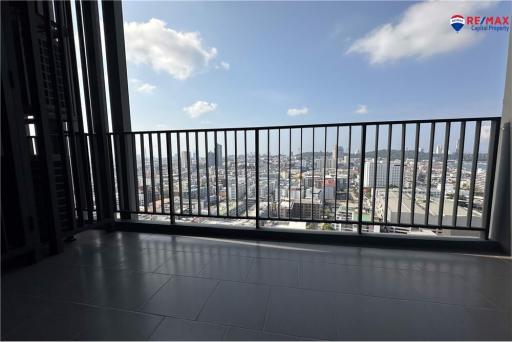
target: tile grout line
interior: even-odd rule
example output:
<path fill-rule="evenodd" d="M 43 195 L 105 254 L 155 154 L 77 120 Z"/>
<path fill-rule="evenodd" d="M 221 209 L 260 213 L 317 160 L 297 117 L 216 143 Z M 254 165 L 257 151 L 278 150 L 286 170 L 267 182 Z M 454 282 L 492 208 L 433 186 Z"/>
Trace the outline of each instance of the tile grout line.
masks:
<path fill-rule="evenodd" d="M 213 295 L 216 290 L 219 286 L 221 282 L 220 280 L 216 280 L 217 282 L 215 286 L 208 296 L 207 298 L 201 307 L 194 319 L 194 321 L 198 321 L 198 319 L 200 315 L 206 306 L 208 302 Z"/>
<path fill-rule="evenodd" d="M 260 330 L 265 331 L 268 319 L 270 308 L 270 304 L 272 293 L 273 286 L 270 286 L 269 289 L 268 297 L 267 298 L 265 308 L 265 314 L 262 329 Z"/>
<path fill-rule="evenodd" d="M 160 327 L 167 317 L 163 316 L 162 316 L 159 322 L 156 326 L 147 337 L 146 340 L 150 340 L 151 338 L 156 332 Z"/>
<path fill-rule="evenodd" d="M 140 312 L 144 312 L 142 310 L 145 305 L 152 299 L 156 296 L 156 294 L 160 292 L 164 286 L 166 286 L 170 281 L 174 279 L 174 275 L 170 275 L 168 279 L 146 300 L 134 311 Z"/>

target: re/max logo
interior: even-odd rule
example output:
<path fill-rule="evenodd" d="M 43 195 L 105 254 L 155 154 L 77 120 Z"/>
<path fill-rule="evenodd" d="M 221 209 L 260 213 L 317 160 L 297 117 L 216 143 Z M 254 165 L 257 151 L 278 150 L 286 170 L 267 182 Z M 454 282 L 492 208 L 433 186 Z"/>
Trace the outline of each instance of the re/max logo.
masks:
<path fill-rule="evenodd" d="M 466 24 L 471 25 L 509 25 L 509 17 L 507 16 L 489 16 L 485 17 L 475 16 L 467 16 L 466 19 Z"/>

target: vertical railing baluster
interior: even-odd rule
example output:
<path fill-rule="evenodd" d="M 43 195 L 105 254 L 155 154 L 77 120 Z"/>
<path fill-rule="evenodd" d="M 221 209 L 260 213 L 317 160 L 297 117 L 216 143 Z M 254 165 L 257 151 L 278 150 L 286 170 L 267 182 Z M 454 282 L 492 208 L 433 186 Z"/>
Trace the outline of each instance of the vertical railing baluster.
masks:
<path fill-rule="evenodd" d="M 290 220 L 291 216 L 291 169 L 292 149 L 292 130 L 290 127 L 289 132 L 289 159 L 288 182 L 288 208 L 288 217 Z"/>
<path fill-rule="evenodd" d="M 446 122 L 445 135 L 443 151 L 443 164 L 441 182 L 441 189 L 439 201 L 438 218 L 438 225 L 440 228 L 443 224 L 444 208 L 444 201 L 446 182 L 447 166 L 448 156 L 449 142 L 450 130 L 451 126 L 450 122 Z"/>
<path fill-rule="evenodd" d="M 227 139 L 227 135 L 228 131 L 226 129 L 224 132 L 224 151 L 225 159 L 224 157 L 225 175 L 225 179 L 226 189 L 225 193 L 226 203 L 226 216 L 230 217 L 229 204 L 229 190 L 228 169 L 228 154 Z"/>
<path fill-rule="evenodd" d="M 255 174 L 256 183 L 255 181 L 256 193 L 256 217 L 255 215 L 256 220 L 255 225 L 256 229 L 260 229 L 260 193 L 259 184 L 260 180 L 259 173 L 259 160 L 260 156 L 259 151 L 259 129 L 255 129 L 255 170 L 256 176 Z"/>
<path fill-rule="evenodd" d="M 415 143 L 414 159 L 413 180 L 412 187 L 411 210 L 411 216 L 410 223 L 414 225 L 415 219 L 416 192 L 417 180 L 417 171 L 419 148 L 420 126 L 419 122 L 416 124 Z"/>
<path fill-rule="evenodd" d="M 142 171 L 143 191 L 144 211 L 146 213 L 148 213 L 147 196 L 146 166 L 145 155 L 145 149 L 144 134 L 140 134 L 141 146 L 141 155 Z"/>
<path fill-rule="evenodd" d="M 239 207 L 238 202 L 239 198 L 238 187 L 238 149 L 237 142 L 238 144 L 237 134 L 238 134 L 237 130 L 234 130 L 234 140 L 235 146 L 234 151 L 235 149 L 235 191 L 236 215 L 238 218 L 239 214 Z"/>
<path fill-rule="evenodd" d="M 140 210 L 139 195 L 139 189 L 138 174 L 137 159 L 136 140 L 136 136 L 133 132 L 128 135 L 131 137 L 131 141 L 133 154 L 133 162 L 134 178 L 135 200 L 135 211 L 137 215 Z"/>
<path fill-rule="evenodd" d="M 322 220 L 325 220 L 325 191 L 326 171 L 326 163 L 327 143 L 327 126 L 325 126 L 324 129 L 324 152 L 323 171 L 323 194 L 322 213 Z"/>
<path fill-rule="evenodd" d="M 464 151 L 465 134 L 466 122 L 462 120 L 460 130 L 460 135 L 457 154 L 457 170 L 456 177 L 455 192 L 453 201 L 452 216 L 452 226 L 455 227 L 457 226 L 458 204 L 459 199 L 460 185 L 460 181 L 462 172 Z"/>
<path fill-rule="evenodd" d="M 389 180 L 391 169 L 391 157 L 392 135 L 392 124 L 388 124 L 388 131 L 387 152 L 387 157 L 386 182 L 385 198 L 384 211 L 384 221 L 386 224 L 386 232 L 387 230 L 388 216 L 389 194 Z"/>
<path fill-rule="evenodd" d="M 247 131 L 248 130 L 244 129 L 244 167 L 245 183 L 244 181 L 245 187 L 245 216 L 248 217 L 248 208 L 249 210 L 248 203 L 248 183 L 247 164 Z"/>
<path fill-rule="evenodd" d="M 281 168 L 281 142 L 281 131 L 282 130 L 278 129 L 278 197 L 278 211 L 277 216 L 279 220 L 280 218 L 280 205 L 281 199 L 280 188 L 280 184 L 281 172 L 280 174 Z"/>
<path fill-rule="evenodd" d="M 151 182 L 151 186 L 152 196 L 151 194 L 152 210 L 153 214 L 156 214 L 156 208 L 155 193 L 156 189 L 155 185 L 154 168 L 154 161 L 153 144 L 152 133 L 148 133 L 149 138 L 150 158 L 150 170 Z"/>
<path fill-rule="evenodd" d="M 338 171 L 339 151 L 339 126 L 336 126 L 336 148 L 335 153 L 336 157 L 334 163 L 335 161 L 335 183 L 334 204 L 334 216 L 333 220 L 337 222 L 337 205 L 338 185 L 338 180 L 337 182 L 338 176 Z"/>
<path fill-rule="evenodd" d="M 436 123 L 431 123 L 430 139 L 429 144 L 428 168 L 427 175 L 427 187 L 425 211 L 425 217 L 424 224 L 429 226 L 430 209 L 431 187 L 432 180 L 433 154 L 434 145 L 435 131 Z"/>
<path fill-rule="evenodd" d="M 215 129 L 214 133 L 214 137 L 215 143 L 214 147 L 215 167 L 215 177 L 216 197 L 216 216 L 220 216 L 219 209 L 219 191 L 218 170 L 218 163 L 219 159 L 218 155 L 218 151 L 217 145 L 218 147 L 218 141 L 217 132 Z"/>
<path fill-rule="evenodd" d="M 303 190 L 302 188 L 303 170 L 303 130 L 301 126 L 300 131 L 300 169 L 299 190 L 299 217 L 302 221 L 302 202 Z"/>
<path fill-rule="evenodd" d="M 197 214 L 201 216 L 201 203 L 200 188 L 201 190 L 200 183 L 200 172 L 199 161 L 200 163 L 199 156 L 199 133 L 197 130 L 195 133 L 195 141 L 196 161 L 196 183 L 197 203 Z"/>
<path fill-rule="evenodd" d="M 182 174 L 181 155 L 181 134 L 182 133 L 178 132 L 176 133 L 177 137 L 177 147 L 178 167 L 178 183 L 179 197 L 180 211 L 180 215 L 183 214 L 183 200 L 182 183 L 182 179 L 181 172 Z"/>
<path fill-rule="evenodd" d="M 470 228 L 472 224 L 474 194 L 475 192 L 475 185 L 476 179 L 477 167 L 479 156 L 480 143 L 481 127 L 481 121 L 476 121 L 474 141 L 472 159 L 470 186 L 468 202 L 468 206 L 466 223 L 466 227 Z"/>
<path fill-rule="evenodd" d="M 188 202 L 188 214 L 192 216 L 192 211 L 191 180 L 191 172 L 192 174 L 191 167 L 190 146 L 190 132 L 186 131 L 188 132 L 185 132 L 186 142 L 186 152 L 187 174 Z"/>
<path fill-rule="evenodd" d="M 208 131 L 204 131 L 205 141 L 205 160 L 206 166 L 205 164 L 206 172 L 206 184 L 207 204 L 207 211 L 209 217 L 211 215 L 210 202 L 210 183 L 209 177 L 210 179 L 209 170 L 209 165 L 210 167 L 209 160 L 208 137 Z"/>
<path fill-rule="evenodd" d="M 349 206 L 350 188 L 350 176 L 351 166 L 350 168 L 351 162 L 351 144 L 352 136 L 351 138 L 352 132 L 352 127 L 350 124 L 349 128 L 348 147 L 348 154 L 347 163 L 348 161 L 347 168 L 347 194 L 346 196 L 345 221 L 349 221 L 348 219 L 348 215 L 349 209 L 348 211 Z M 349 220 L 352 221 L 352 220 L 353 219 Z"/>
<path fill-rule="evenodd" d="M 314 196 L 315 170 L 315 127 L 313 127 L 312 130 L 312 175 L 311 194 L 311 218 L 313 221 L 314 217 Z"/>
<path fill-rule="evenodd" d="M 363 207 L 364 185 L 364 170 L 365 164 L 366 142 L 366 125 L 363 124 L 361 127 L 361 149 L 360 159 L 359 182 L 359 199 L 358 197 L 359 202 L 358 223 L 358 234 L 362 234 L 362 225 Z"/>
<path fill-rule="evenodd" d="M 169 193 L 170 213 L 170 220 L 171 224 L 175 224 L 175 220 L 174 213 L 175 215 L 174 204 L 174 180 L 173 175 L 172 152 L 172 133 L 166 133 L 167 156 L 168 180 Z"/>
<path fill-rule="evenodd" d="M 162 152 L 161 133 L 157 133 L 158 143 L 158 151 L 159 171 L 159 177 L 160 193 L 161 213 L 165 215 L 164 188 L 163 181 L 163 177 Z"/>
<path fill-rule="evenodd" d="M 397 223 L 399 224 L 401 223 L 402 209 L 403 187 L 404 180 L 405 156 L 405 148 L 406 128 L 406 123 L 402 124 L 402 128 L 401 153 L 400 178 L 399 192 L 398 207 L 398 212 Z"/>
<path fill-rule="evenodd" d="M 270 169 L 270 130 L 267 130 L 267 218 L 270 218 Z"/>
<path fill-rule="evenodd" d="M 377 177 L 378 159 L 378 155 L 379 129 L 380 125 L 376 125 L 375 128 L 375 154 L 374 161 L 373 188 L 373 192 L 371 208 L 372 213 L 371 220 L 373 222 L 375 222 L 375 205 L 377 194 Z"/>

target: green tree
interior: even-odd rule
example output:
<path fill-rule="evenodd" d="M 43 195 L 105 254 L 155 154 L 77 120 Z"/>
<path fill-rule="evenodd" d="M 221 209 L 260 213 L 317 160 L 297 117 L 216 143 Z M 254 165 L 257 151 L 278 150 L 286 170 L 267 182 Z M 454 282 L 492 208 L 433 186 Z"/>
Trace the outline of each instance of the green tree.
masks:
<path fill-rule="evenodd" d="M 321 227 L 321 229 L 325 231 L 329 230 L 330 231 L 334 230 L 334 228 L 332 224 L 328 223 L 323 223 Z"/>

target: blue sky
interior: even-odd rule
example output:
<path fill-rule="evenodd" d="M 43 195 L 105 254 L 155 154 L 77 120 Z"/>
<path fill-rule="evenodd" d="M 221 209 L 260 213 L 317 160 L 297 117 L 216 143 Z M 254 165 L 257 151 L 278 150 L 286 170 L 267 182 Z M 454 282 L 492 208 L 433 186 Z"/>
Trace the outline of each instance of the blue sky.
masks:
<path fill-rule="evenodd" d="M 444 118 L 500 115 L 504 86 L 508 34 L 504 32 L 473 32 L 467 25 L 458 34 L 449 26 L 449 18 L 456 12 L 466 15 L 511 15 L 511 3 L 474 3 L 425 4 L 410 2 L 230 2 L 127 2 L 123 3 L 127 52 L 132 128 L 138 130 L 279 125 L 426 118 Z"/>

